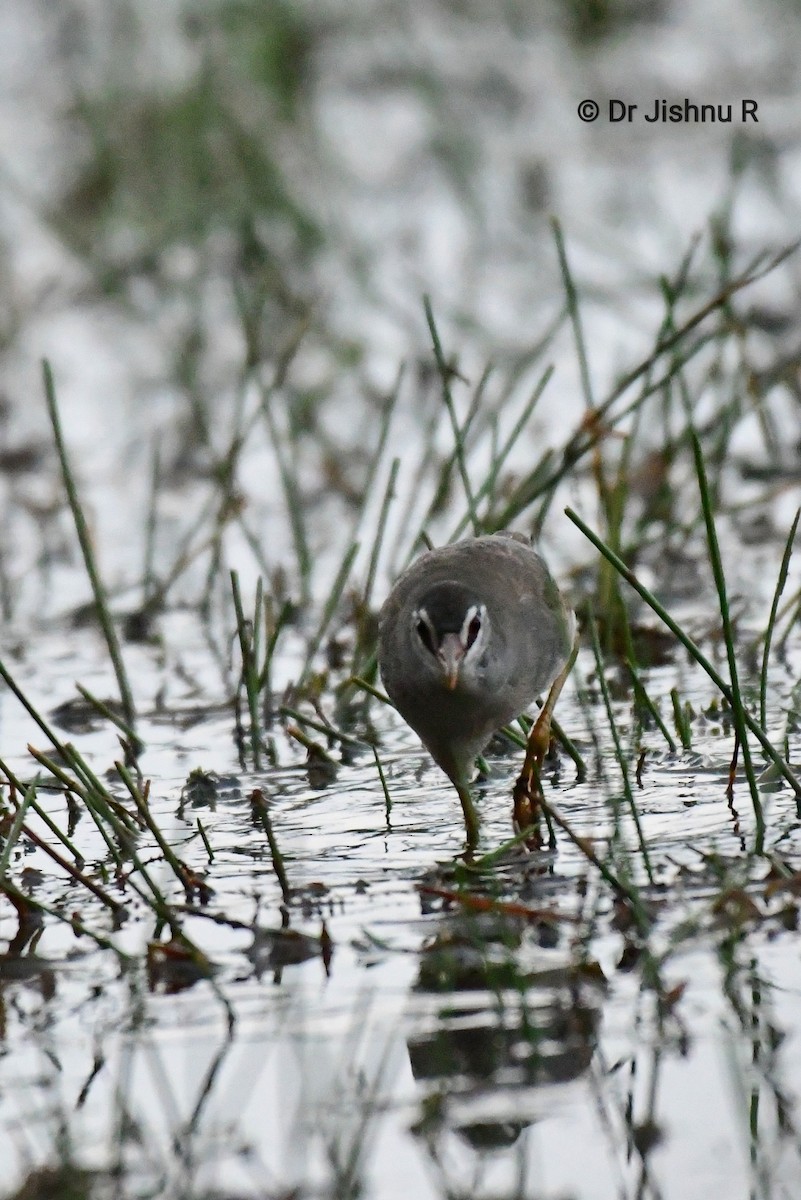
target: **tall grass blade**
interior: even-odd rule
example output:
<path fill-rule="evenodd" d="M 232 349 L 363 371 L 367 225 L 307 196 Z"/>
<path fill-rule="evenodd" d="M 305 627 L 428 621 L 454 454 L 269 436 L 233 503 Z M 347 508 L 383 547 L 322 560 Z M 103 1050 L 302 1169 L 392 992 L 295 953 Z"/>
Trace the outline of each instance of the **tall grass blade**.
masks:
<path fill-rule="evenodd" d="M 765 635 L 760 676 L 760 721 L 764 731 L 767 727 L 767 706 L 766 701 L 769 658 L 773 634 L 778 612 L 779 604 L 787 579 L 790 559 L 792 554 L 795 537 L 801 515 L 801 508 L 796 513 L 785 545 Z"/>
<path fill-rule="evenodd" d="M 237 634 L 242 662 L 241 683 L 245 690 L 250 720 L 250 735 L 251 751 L 254 768 L 260 770 L 261 747 L 259 701 L 260 674 L 258 662 L 258 635 L 261 624 L 262 588 L 261 578 L 258 579 L 255 616 L 252 622 L 246 620 L 240 590 L 238 572 L 233 569 L 230 573 L 230 578 L 236 618 Z"/>
<path fill-rule="evenodd" d="M 14 816 L 12 823 L 5 837 L 2 853 L 0 857 L 0 881 L 5 882 L 6 875 L 14 847 L 22 831 L 26 813 L 36 796 L 36 783 L 34 782 L 26 790 Z"/>
<path fill-rule="evenodd" d="M 689 430 L 707 533 L 707 541 L 711 565 L 718 595 L 730 677 L 730 692 L 735 729 L 742 748 L 743 763 L 749 787 L 756 824 L 756 853 L 761 854 L 764 843 L 765 821 L 758 786 L 753 767 L 745 717 L 745 709 L 740 688 L 733 627 L 730 614 L 725 577 L 720 552 L 703 454 L 698 437 L 694 430 Z"/>
<path fill-rule="evenodd" d="M 474 501 L 476 505 L 486 497 L 491 497 L 501 470 L 523 431 L 526 427 L 537 404 L 553 374 L 554 367 L 550 364 L 538 381 L 532 394 L 507 438 L 494 457 L 490 471 L 475 493 Z M 448 540 L 453 542 L 463 533 L 470 521 L 469 513 L 461 518 Z M 489 524 L 483 523 L 489 533 L 503 528 L 503 523 L 494 519 Z"/>
<path fill-rule="evenodd" d="M 269 432 L 283 488 L 298 567 L 302 604 L 306 605 L 310 598 L 310 583 L 312 560 L 305 524 L 305 509 L 298 481 L 291 467 L 290 462 L 280 436 L 271 401 L 271 393 L 265 388 L 262 394 L 261 407 Z"/>
<path fill-rule="evenodd" d="M 577 292 L 568 261 L 561 225 L 557 218 L 552 218 L 551 223 L 556 245 L 559 264 L 566 295 L 568 311 L 570 317 L 579 364 L 582 388 L 586 408 L 589 413 L 595 409 L 595 403 L 586 346 L 583 331 Z"/>
<path fill-rule="evenodd" d="M 459 425 L 452 396 L 450 383 L 452 371 L 444 356 L 432 309 L 430 298 L 426 295 L 423 299 L 425 313 L 432 340 L 435 359 L 441 380 L 443 397 L 450 420 L 455 443 L 456 459 L 467 502 L 469 517 L 475 534 L 481 533 L 482 526 L 476 510 L 475 500 L 467 469 L 464 446 L 464 432 Z"/>
<path fill-rule="evenodd" d="M 105 591 L 97 568 L 90 534 L 79 498 L 62 433 L 52 372 L 49 362 L 45 359 L 42 364 L 45 396 L 64 482 L 88 576 L 91 585 L 98 617 L 111 658 L 118 685 L 125 718 L 129 726 L 135 725 L 136 715 L 132 692 L 129 684 L 115 627 L 111 616 Z"/>
<path fill-rule="evenodd" d="M 358 542 L 354 542 L 348 547 L 323 609 L 322 615 L 316 630 L 309 642 L 306 656 L 298 684 L 302 685 L 307 679 L 311 666 L 339 604 L 360 547 Z"/>
<path fill-rule="evenodd" d="M 630 782 L 628 767 L 622 746 L 604 670 L 604 665 L 598 635 L 597 625 L 591 611 L 588 622 L 595 659 L 597 676 L 606 712 L 622 782 L 624 798 L 631 814 L 634 823 L 649 884 L 654 885 L 654 878 L 647 846 Z M 616 834 L 618 833 L 617 804 L 615 804 L 615 814 Z"/>

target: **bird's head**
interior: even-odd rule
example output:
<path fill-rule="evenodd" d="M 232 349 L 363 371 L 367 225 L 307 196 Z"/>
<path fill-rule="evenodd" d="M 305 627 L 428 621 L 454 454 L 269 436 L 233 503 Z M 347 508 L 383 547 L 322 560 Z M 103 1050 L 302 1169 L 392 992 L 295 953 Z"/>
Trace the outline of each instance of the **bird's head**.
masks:
<path fill-rule="evenodd" d="M 423 659 L 440 672 L 447 690 L 454 691 L 463 677 L 469 674 L 482 655 L 488 631 L 488 617 L 486 607 L 470 590 L 457 583 L 445 581 L 435 585 L 428 591 L 414 610 L 412 616 L 412 640 Z"/>

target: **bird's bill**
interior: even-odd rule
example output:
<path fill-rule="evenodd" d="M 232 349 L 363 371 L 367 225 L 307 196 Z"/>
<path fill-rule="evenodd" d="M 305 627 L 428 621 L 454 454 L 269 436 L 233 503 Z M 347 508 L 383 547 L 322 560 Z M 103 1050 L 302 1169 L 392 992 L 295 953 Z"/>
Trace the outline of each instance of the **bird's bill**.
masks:
<path fill-rule="evenodd" d="M 454 690 L 457 685 L 462 662 L 465 654 L 465 649 L 457 633 L 446 633 L 443 637 L 437 652 L 437 657 L 445 677 L 446 685 L 449 690 Z"/>

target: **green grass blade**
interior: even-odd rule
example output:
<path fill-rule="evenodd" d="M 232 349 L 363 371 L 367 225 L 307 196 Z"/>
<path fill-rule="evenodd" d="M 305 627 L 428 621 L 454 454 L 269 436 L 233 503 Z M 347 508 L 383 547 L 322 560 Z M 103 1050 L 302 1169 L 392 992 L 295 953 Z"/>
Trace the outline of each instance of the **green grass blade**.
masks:
<path fill-rule="evenodd" d="M 611 562 L 626 581 L 649 606 L 686 649 L 691 656 L 706 673 L 727 701 L 733 707 L 731 689 L 706 656 L 657 599 L 627 566 L 586 524 L 569 506 L 564 512 L 601 554 Z M 801 782 L 786 760 L 772 744 L 756 720 L 745 710 L 744 719 L 747 726 L 761 744 L 767 755 L 798 797 L 801 797 Z"/>
<path fill-rule="evenodd" d="M 36 781 L 27 788 L 14 816 L 10 829 L 6 835 L 2 852 L 0 856 L 0 881 L 5 882 L 11 855 L 15 845 L 22 831 L 27 810 L 36 797 Z"/>
<path fill-rule="evenodd" d="M 559 264 L 566 295 L 568 311 L 573 329 L 574 338 L 580 370 L 582 389 L 587 410 L 591 413 L 595 408 L 595 404 L 585 340 L 584 338 L 577 292 L 568 261 L 561 225 L 557 218 L 552 218 L 551 223 L 556 245 Z"/>
<path fill-rule="evenodd" d="M 77 491 L 62 433 L 52 372 L 49 362 L 44 359 L 42 366 L 46 401 L 65 486 L 87 572 L 91 585 L 98 617 L 106 642 L 116 676 L 126 722 L 130 726 L 135 725 L 136 715 L 132 692 L 129 684 L 115 627 L 111 616 L 105 591 L 97 568 L 90 534 Z"/>
<path fill-rule="evenodd" d="M 443 397 L 450 420 L 454 439 L 457 463 L 467 502 L 470 520 L 475 534 L 479 534 L 483 530 L 477 513 L 474 495 L 468 474 L 464 449 L 464 431 L 459 427 L 452 396 L 450 382 L 452 371 L 445 359 L 436 325 L 429 296 L 424 296 L 423 301 L 426 318 L 431 336 L 436 364 L 441 378 Z"/>
<path fill-rule="evenodd" d="M 621 775 L 624 798 L 631 814 L 634 823 L 649 884 L 654 885 L 654 878 L 647 846 L 642 828 L 638 811 L 631 786 L 628 768 L 619 733 L 609 690 L 604 671 L 604 664 L 599 643 L 597 626 L 594 617 L 590 611 L 588 623 L 595 660 L 597 677 L 603 699 L 618 765 Z"/>
<path fill-rule="evenodd" d="M 769 657 L 773 633 L 777 617 L 779 604 L 787 579 L 790 559 L 792 554 L 795 537 L 801 515 L 801 508 L 796 513 L 785 545 L 776 586 L 773 597 L 765 637 L 760 675 L 760 720 L 763 730 L 766 730 L 767 722 L 766 700 Z"/>
<path fill-rule="evenodd" d="M 753 767 L 745 717 L 745 709 L 740 688 L 733 627 L 729 608 L 725 576 L 717 536 L 703 453 L 696 433 L 691 429 L 690 436 L 707 533 L 707 541 L 711 565 L 718 595 L 730 677 L 730 694 L 735 727 L 742 749 L 743 763 L 750 790 L 756 825 L 756 853 L 763 851 L 765 824 L 760 795 Z"/>

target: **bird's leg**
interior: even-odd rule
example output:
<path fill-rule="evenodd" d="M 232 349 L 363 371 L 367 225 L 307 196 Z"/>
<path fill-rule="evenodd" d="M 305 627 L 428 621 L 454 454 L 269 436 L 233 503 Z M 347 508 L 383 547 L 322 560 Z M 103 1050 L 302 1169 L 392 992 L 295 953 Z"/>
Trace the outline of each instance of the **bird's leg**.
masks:
<path fill-rule="evenodd" d="M 479 835 L 479 819 L 473 801 L 469 786 L 462 780 L 456 779 L 454 783 L 460 799 L 463 811 L 466 833 L 467 849 L 471 852 L 478 843 Z"/>
<path fill-rule="evenodd" d="M 541 846 L 541 837 L 538 826 L 538 819 L 542 794 L 540 771 L 550 743 L 552 714 L 561 691 L 575 663 L 578 651 L 578 635 L 576 635 L 571 653 L 563 669 L 553 683 L 545 703 L 529 733 L 523 768 L 513 788 L 513 823 L 518 832 L 533 827 L 533 834 L 526 840 L 529 848 L 536 849 Z"/>

